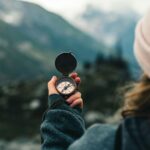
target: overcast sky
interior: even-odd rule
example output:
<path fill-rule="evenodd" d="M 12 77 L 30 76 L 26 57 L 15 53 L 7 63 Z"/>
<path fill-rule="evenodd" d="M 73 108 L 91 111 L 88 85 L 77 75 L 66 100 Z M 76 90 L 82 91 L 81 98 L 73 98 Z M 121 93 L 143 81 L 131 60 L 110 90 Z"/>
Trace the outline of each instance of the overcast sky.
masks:
<path fill-rule="evenodd" d="M 99 8 L 100 9 L 102 9 L 106 11 L 117 10 L 124 10 L 124 11 L 129 7 L 141 14 L 145 13 L 150 6 L 150 0 L 27 0 L 25 1 L 29 1 L 40 4 L 42 6 L 47 9 L 51 11 L 59 14 L 63 16 L 68 19 L 72 19 L 77 15 L 81 13 L 81 12 L 85 10 L 86 6 L 89 4 Z"/>

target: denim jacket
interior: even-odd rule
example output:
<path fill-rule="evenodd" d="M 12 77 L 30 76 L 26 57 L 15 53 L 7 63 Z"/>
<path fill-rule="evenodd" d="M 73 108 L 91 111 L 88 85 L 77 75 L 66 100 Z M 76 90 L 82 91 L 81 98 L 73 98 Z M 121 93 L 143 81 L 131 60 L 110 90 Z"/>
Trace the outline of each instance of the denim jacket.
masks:
<path fill-rule="evenodd" d="M 116 126 L 104 124 L 98 124 L 94 125 L 85 131 L 85 126 L 84 121 L 81 115 L 81 110 L 78 108 L 71 108 L 59 94 L 55 94 L 50 96 L 48 102 L 49 108 L 44 114 L 41 126 L 41 136 L 42 142 L 41 149 L 44 150 L 150 150 L 150 119 L 146 117 L 131 117 L 124 119 L 120 125 Z"/>

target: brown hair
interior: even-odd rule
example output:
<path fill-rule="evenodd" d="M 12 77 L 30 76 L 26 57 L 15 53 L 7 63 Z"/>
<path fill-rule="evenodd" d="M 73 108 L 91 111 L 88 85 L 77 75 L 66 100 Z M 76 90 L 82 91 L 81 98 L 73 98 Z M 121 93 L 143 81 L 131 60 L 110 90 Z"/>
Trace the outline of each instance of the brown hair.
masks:
<path fill-rule="evenodd" d="M 124 105 L 123 109 L 122 114 L 123 117 L 132 116 L 150 116 L 150 78 L 147 77 L 149 76 L 143 75 L 141 79 L 136 83 L 135 83 L 130 86 L 128 86 L 127 91 L 125 94 L 124 99 L 125 97 Z"/>

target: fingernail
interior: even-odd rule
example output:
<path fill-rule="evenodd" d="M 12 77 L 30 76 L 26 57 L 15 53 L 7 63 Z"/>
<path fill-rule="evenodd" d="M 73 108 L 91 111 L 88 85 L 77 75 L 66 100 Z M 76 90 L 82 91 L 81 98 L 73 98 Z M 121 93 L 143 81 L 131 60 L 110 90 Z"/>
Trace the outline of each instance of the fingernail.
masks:
<path fill-rule="evenodd" d="M 53 80 L 56 79 L 56 76 L 53 76 L 52 78 Z"/>
<path fill-rule="evenodd" d="M 69 99 L 65 100 L 68 102 L 71 100 Z"/>

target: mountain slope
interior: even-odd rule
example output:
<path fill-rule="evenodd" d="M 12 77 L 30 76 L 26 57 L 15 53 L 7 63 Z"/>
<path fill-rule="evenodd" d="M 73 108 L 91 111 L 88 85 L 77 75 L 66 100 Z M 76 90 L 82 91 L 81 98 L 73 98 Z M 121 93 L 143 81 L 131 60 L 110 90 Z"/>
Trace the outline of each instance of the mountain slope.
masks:
<path fill-rule="evenodd" d="M 84 31 L 88 32 L 95 38 L 100 41 L 102 41 L 110 45 L 117 41 L 131 24 L 137 21 L 138 15 L 138 14 L 129 8 L 126 9 L 126 11 L 121 10 L 117 11 L 116 9 L 116 11 L 106 12 L 102 10 L 100 10 L 92 6 L 87 6 L 87 8 L 83 14 L 77 18 L 78 20 L 78 26 L 82 28 Z"/>
<path fill-rule="evenodd" d="M 87 60 L 93 60 L 97 52 L 101 52 L 106 50 L 105 46 L 100 43 L 95 41 L 94 39 L 77 29 L 71 25 L 61 17 L 55 14 L 49 12 L 37 5 L 25 2 L 16 1 L 12 0 L 1 0 L 0 3 L 0 79 L 3 80 L 8 79 L 29 78 L 38 77 L 36 76 L 48 74 L 48 72 L 53 70 L 55 56 L 61 52 L 68 51 L 72 51 L 77 57 L 80 62 Z"/>
<path fill-rule="evenodd" d="M 79 27 L 90 34 L 96 39 L 99 41 L 101 41 L 111 47 L 114 47 L 114 50 L 110 51 L 109 55 L 110 54 L 117 54 L 115 50 L 118 46 L 121 51 L 122 57 L 122 58 L 127 61 L 132 72 L 134 76 L 137 76 L 139 69 L 137 62 L 135 59 L 133 52 L 134 32 L 136 24 L 139 18 L 139 15 L 135 12 L 129 8 L 124 9 L 127 11 L 122 10 L 109 12 L 105 12 L 96 8 L 92 6 L 88 6 L 86 10 L 82 15 L 77 17 L 78 21 L 77 22 Z"/>

